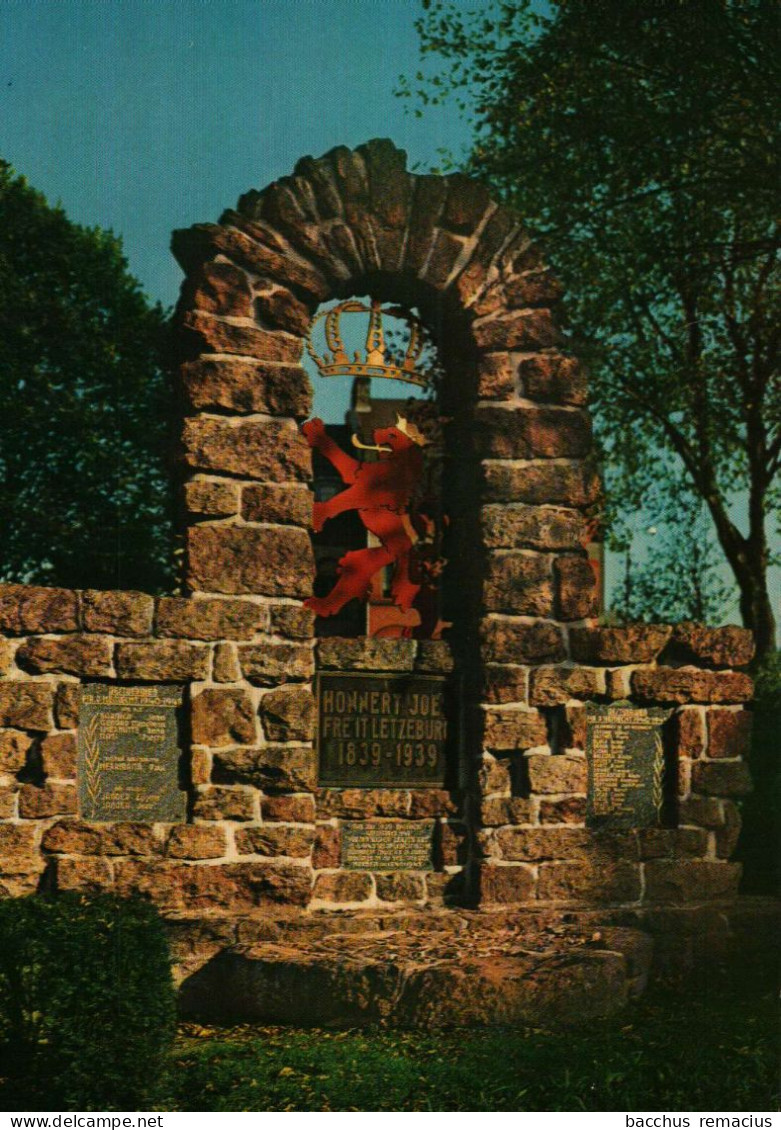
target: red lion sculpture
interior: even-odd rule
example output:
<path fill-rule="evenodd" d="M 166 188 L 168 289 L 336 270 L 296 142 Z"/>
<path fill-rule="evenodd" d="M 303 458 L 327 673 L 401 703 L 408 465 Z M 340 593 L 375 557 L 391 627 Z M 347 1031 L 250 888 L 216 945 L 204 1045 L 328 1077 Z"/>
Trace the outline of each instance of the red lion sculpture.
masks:
<path fill-rule="evenodd" d="M 327 433 L 322 419 L 314 418 L 303 425 L 302 430 L 310 446 L 330 461 L 348 487 L 327 501 L 313 503 L 313 529 L 318 533 L 328 520 L 348 510 L 356 510 L 365 528 L 380 539 L 380 546 L 351 551 L 344 555 L 338 565 L 339 580 L 325 597 L 311 597 L 303 603 L 319 616 L 325 617 L 337 614 L 351 598 L 366 598 L 374 575 L 386 565 L 395 565 L 391 593 L 394 603 L 405 612 L 410 608 L 421 586 L 410 578 L 410 552 L 418 537 L 409 516 L 410 501 L 421 481 L 423 466 L 422 447 L 427 441 L 415 427 L 398 417 L 396 426 L 376 429 L 373 434 L 375 446 L 368 449 L 379 452 L 378 462 L 362 462 L 345 453 Z M 357 447 L 365 447 L 354 438 Z"/>

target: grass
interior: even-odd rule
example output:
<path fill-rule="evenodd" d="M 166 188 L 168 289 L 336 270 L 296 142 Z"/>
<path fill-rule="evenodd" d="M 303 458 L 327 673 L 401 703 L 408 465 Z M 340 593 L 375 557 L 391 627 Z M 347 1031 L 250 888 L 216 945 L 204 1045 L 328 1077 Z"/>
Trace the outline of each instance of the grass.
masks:
<path fill-rule="evenodd" d="M 778 1109 L 778 1047 L 774 992 L 719 982 L 708 995 L 658 989 L 614 1020 L 590 1023 L 558 1033 L 537 1029 L 461 1030 L 440 1033 L 381 1030 L 339 1031 L 244 1027 L 229 1030 L 184 1028 L 176 1046 L 171 1109 L 186 1111 L 596 1111 L 628 1110 L 769 1111 Z"/>

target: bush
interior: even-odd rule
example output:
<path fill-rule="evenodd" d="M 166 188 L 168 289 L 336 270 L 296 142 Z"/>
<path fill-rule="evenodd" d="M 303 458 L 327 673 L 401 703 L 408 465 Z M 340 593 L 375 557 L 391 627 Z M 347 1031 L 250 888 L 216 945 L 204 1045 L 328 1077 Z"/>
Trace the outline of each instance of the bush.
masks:
<path fill-rule="evenodd" d="M 167 942 L 161 920 L 150 904 L 111 896 L 90 897 L 65 892 L 55 897 L 32 896 L 0 903 L 0 1045 L 5 1045 L 11 1073 L 30 1098 L 47 1101 L 37 1109 L 130 1110 L 154 1108 L 175 1026 L 175 1001 Z"/>

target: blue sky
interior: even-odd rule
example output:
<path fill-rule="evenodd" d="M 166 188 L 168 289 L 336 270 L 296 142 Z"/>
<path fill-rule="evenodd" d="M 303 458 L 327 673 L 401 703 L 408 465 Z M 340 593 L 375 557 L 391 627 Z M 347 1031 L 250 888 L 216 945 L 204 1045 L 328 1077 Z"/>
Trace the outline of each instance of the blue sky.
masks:
<path fill-rule="evenodd" d="M 339 143 L 354 146 L 372 137 L 390 136 L 424 169 L 435 165 L 440 146 L 457 150 L 469 139 L 457 115 L 434 111 L 416 120 L 392 94 L 399 75 L 418 67 L 417 36 L 412 23 L 422 10 L 420 0 L 4 0 L 0 8 L 0 154 L 52 201 L 60 201 L 72 220 L 111 229 L 122 236 L 130 267 L 151 297 L 173 303 L 182 277 L 168 250 L 171 229 L 214 220 L 248 188 L 260 188 L 290 171 L 303 154 L 319 155 Z M 481 0 L 463 0 L 465 8 L 482 8 Z"/>

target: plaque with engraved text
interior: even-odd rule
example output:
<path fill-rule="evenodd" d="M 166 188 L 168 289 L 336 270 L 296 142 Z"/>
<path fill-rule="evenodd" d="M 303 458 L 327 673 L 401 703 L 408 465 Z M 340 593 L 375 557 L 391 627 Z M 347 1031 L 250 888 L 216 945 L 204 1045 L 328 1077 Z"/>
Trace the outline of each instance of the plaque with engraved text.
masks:
<path fill-rule="evenodd" d="M 409 786 L 420 787 L 443 787 L 446 764 L 445 752 L 448 733 L 445 697 L 445 678 L 440 676 L 321 673 L 317 680 L 319 784 L 359 787 Z"/>
<path fill-rule="evenodd" d="M 348 822 L 342 825 L 342 865 L 347 869 L 387 872 L 409 870 L 433 870 L 432 849 L 433 823 L 429 821 L 422 823 L 403 821 L 385 821 L 376 823 Z"/>
<path fill-rule="evenodd" d="M 179 822 L 185 819 L 185 794 L 179 787 L 178 761 L 180 756 L 176 711 L 182 704 L 182 688 L 169 686 L 139 687 L 93 685 L 82 687 L 78 744 L 78 787 L 80 815 L 84 818 L 97 821 L 142 821 Z"/>
<path fill-rule="evenodd" d="M 664 792 L 664 753 L 661 728 L 671 712 L 658 708 L 646 708 L 623 704 L 602 705 L 586 704 L 587 731 L 586 746 L 588 770 L 587 824 L 593 827 L 618 828 L 638 828 L 658 825 L 661 821 Z"/>

